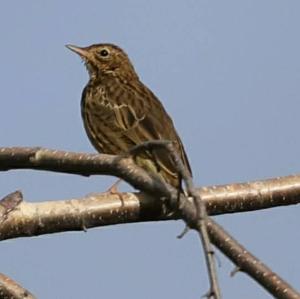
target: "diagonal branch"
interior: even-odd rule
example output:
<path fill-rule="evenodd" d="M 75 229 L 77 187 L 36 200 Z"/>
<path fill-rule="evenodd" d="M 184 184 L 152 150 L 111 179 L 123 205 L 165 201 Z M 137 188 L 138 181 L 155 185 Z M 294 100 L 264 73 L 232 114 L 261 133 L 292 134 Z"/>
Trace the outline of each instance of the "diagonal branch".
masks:
<path fill-rule="evenodd" d="M 208 298 L 221 299 L 221 294 L 217 274 L 216 265 L 214 257 L 214 252 L 211 245 L 207 229 L 207 224 L 208 218 L 206 206 L 200 195 L 193 186 L 193 181 L 191 176 L 183 165 L 182 161 L 174 147 L 172 141 L 165 141 L 157 140 L 142 143 L 132 148 L 130 152 L 138 152 L 148 150 L 152 151 L 156 149 L 161 148 L 167 151 L 173 162 L 179 177 L 182 178 L 186 186 L 188 196 L 192 198 L 196 213 L 196 223 L 191 219 L 183 217 L 188 227 L 193 227 L 198 233 L 201 240 L 204 251 L 204 254 L 207 267 L 210 285 L 210 289 L 206 296 Z M 181 212 L 181 204 L 178 205 L 174 200 L 172 209 L 175 211 Z M 180 199 L 180 194 L 177 195 Z M 187 200 L 185 197 L 184 202 Z"/>
<path fill-rule="evenodd" d="M 156 181 L 145 172 L 140 170 L 130 158 L 121 161 L 114 156 L 99 154 L 91 154 L 70 152 L 38 148 L 22 147 L 0 147 L 0 171 L 23 169 L 45 170 L 50 171 L 88 176 L 93 175 L 114 175 L 122 178 L 137 188 L 156 196 L 160 194 L 163 190 L 167 197 L 168 191 L 161 183 Z M 259 210 L 279 206 L 298 204 L 300 201 L 300 175 L 294 175 L 266 180 L 256 181 L 247 183 L 231 184 L 216 186 L 203 187 L 198 190 L 202 199 L 207 201 L 207 208 L 210 215 L 212 210 L 214 215 L 219 214 Z"/>
<path fill-rule="evenodd" d="M 149 193 L 168 197 L 170 191 L 167 185 L 162 181 L 153 177 L 136 165 L 134 161 L 129 157 L 123 157 L 101 154 L 93 154 L 79 153 L 55 150 L 45 149 L 38 147 L 0 147 L 0 171 L 5 171 L 15 169 L 28 169 L 43 170 L 64 173 L 74 174 L 86 176 L 95 175 L 112 175 L 123 179 L 129 183 L 134 187 Z"/>
<path fill-rule="evenodd" d="M 263 263 L 253 255 L 244 247 L 240 244 L 232 237 L 219 225 L 210 218 L 208 221 L 208 228 L 210 235 L 211 240 L 230 260 L 234 262 L 237 267 L 238 271 L 242 271 L 246 273 L 260 284 L 276 298 L 285 299 L 300 299 L 300 294 L 285 281 L 281 278 Z"/>
<path fill-rule="evenodd" d="M 170 186 L 150 175 L 137 166 L 131 158 L 102 155 L 81 154 L 36 148 L 19 148 L 0 148 L 0 170 L 21 169 L 37 169 L 85 175 L 104 174 L 115 175 L 125 180 L 135 187 L 144 191 L 155 197 L 166 197 L 174 204 L 177 199 L 177 191 Z M 258 205 L 258 209 L 279 205 L 294 204 L 299 202 L 300 186 L 300 176 L 292 176 L 283 178 L 245 184 L 240 184 L 199 189 L 201 198 L 212 202 L 211 206 L 207 205 L 208 212 L 214 209 L 217 214 L 228 212 L 251 210 L 255 209 L 253 202 Z M 300 298 L 299 294 L 284 282 L 280 277 L 273 273 L 277 278 L 271 281 L 273 288 L 265 287 L 266 282 L 264 277 L 254 277 L 252 272 L 245 266 L 249 262 L 246 257 L 242 270 L 258 281 L 275 296 L 282 293 L 273 293 L 277 285 L 287 287 L 283 290 L 286 297 L 281 298 Z M 193 201 L 181 199 L 181 210 L 180 217 L 191 224 L 197 223 L 197 212 L 194 207 Z M 85 229 L 91 222 L 93 227 L 96 219 L 90 209 L 84 210 L 78 210 L 78 219 L 71 218 L 71 224 L 76 224 L 79 229 Z M 209 226 L 209 234 L 212 241 L 219 249 L 230 256 L 227 251 L 219 245 L 212 233 L 219 231 L 218 226 L 210 219 Z M 127 215 L 121 207 L 119 196 L 116 201 L 120 204 L 115 210 L 115 220 L 111 223 L 126 222 L 122 217 Z M 229 248 L 238 249 L 240 245 L 223 230 L 223 241 L 228 242 Z M 13 216 L 21 211 L 26 203 L 22 202 L 17 208 L 9 213 L 8 218 L 0 225 L 3 229 Z M 140 206 L 134 204 L 128 213 L 137 217 L 134 221 L 141 221 Z M 33 230 L 33 234 L 38 234 L 43 225 L 37 224 L 38 230 Z M 159 212 L 158 220 L 162 220 L 167 215 Z M 251 261 L 254 268 L 260 261 L 256 259 Z M 241 249 L 238 255 L 244 257 L 245 252 Z M 69 231 L 72 225 L 64 228 Z M 100 221 L 103 214 L 97 216 Z M 36 213 L 34 209 L 35 218 L 39 218 Z M 202 195 L 207 191 L 207 197 Z M 134 208 L 138 208 L 135 215 Z M 212 193 L 217 190 L 217 195 Z M 83 219 L 82 214 L 87 215 Z M 55 208 L 51 214 L 55 213 Z"/>
<path fill-rule="evenodd" d="M 173 145 L 170 143 L 166 145 L 166 146 L 177 168 L 178 172 L 184 181 L 187 189 L 188 195 L 192 197 L 195 208 L 197 215 L 197 225 L 196 229 L 198 232 L 203 245 L 204 253 L 205 258 L 209 276 L 210 285 L 210 289 L 206 296 L 209 298 L 213 298 L 217 299 L 221 298 L 221 293 L 218 280 L 215 260 L 214 253 L 210 240 L 207 228 L 208 215 L 205 203 L 200 195 L 194 187 L 193 181 L 191 175 L 189 175 Z M 188 224 L 190 222 L 185 222 Z M 179 208 L 180 211 L 180 205 Z"/>
<path fill-rule="evenodd" d="M 10 278 L 5 275 L 1 273 L 0 274 L 0 298 L 5 299 L 25 299 L 23 298 L 30 299 L 35 299 L 36 297 L 27 290 L 25 289 Z"/>
<path fill-rule="evenodd" d="M 99 193 L 97 194 L 90 194 L 83 198 L 63 201 L 53 201 L 37 203 L 33 203 L 22 201 L 15 210 L 10 213 L 5 221 L 1 224 L 0 239 L 5 239 L 23 236 L 34 236 L 48 233 L 85 230 L 88 228 L 117 224 L 148 221 L 169 220 L 175 219 L 164 214 L 164 210 L 160 201 L 148 195 L 141 193 L 122 193 L 122 203 L 118 195 L 112 195 L 108 193 Z M 284 281 L 280 276 L 273 272 L 260 261 L 252 255 L 231 236 L 210 218 L 207 223 L 208 231 L 211 242 L 237 265 L 238 269 L 246 273 L 277 298 L 290 299 L 300 298 L 300 294 Z"/>

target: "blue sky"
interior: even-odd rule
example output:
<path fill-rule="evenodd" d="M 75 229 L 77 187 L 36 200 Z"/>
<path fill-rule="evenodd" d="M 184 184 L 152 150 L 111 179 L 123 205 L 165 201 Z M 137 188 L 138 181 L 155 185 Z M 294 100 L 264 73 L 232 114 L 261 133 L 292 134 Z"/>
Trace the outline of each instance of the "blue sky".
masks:
<path fill-rule="evenodd" d="M 87 45 L 100 42 L 116 43 L 127 51 L 141 79 L 161 100 L 172 117 L 183 140 L 193 168 L 196 186 L 222 184 L 267 178 L 300 173 L 300 141 L 298 137 L 300 85 L 299 1 L 259 0 L 249 1 L 178 1 L 154 1 L 138 0 L 116 1 L 6 1 L 0 4 L 0 63 L 1 93 L 0 128 L 1 146 L 38 146 L 77 151 L 94 152 L 84 132 L 80 115 L 80 93 L 89 78 L 79 58 L 65 48 L 65 44 Z M 182 241 L 175 238 L 183 227 L 183 222 L 132 224 L 93 229 L 87 232 L 74 232 L 5 241 L 1 243 L 0 271 L 16 279 L 40 298 L 128 298 L 196 298 L 205 293 L 208 287 L 202 251 L 196 233 L 189 233 Z M 232 233 L 238 240 L 294 286 L 299 285 L 300 264 L 297 259 L 300 248 L 299 233 L 296 228 L 300 225 L 298 206 L 293 206 L 237 215 L 220 216 L 215 219 Z M 81 197 L 88 193 L 103 191 L 116 179 L 102 176 L 85 178 L 69 175 L 28 171 L 13 171 L 0 174 L 0 188 L 1 196 L 18 189 L 22 190 L 27 201 L 54 200 Z M 230 279 L 229 274 L 234 266 L 218 252 L 221 263 L 219 275 L 224 298 L 267 298 L 266 292 L 242 273 Z M 124 183 L 121 189 L 129 190 Z"/>

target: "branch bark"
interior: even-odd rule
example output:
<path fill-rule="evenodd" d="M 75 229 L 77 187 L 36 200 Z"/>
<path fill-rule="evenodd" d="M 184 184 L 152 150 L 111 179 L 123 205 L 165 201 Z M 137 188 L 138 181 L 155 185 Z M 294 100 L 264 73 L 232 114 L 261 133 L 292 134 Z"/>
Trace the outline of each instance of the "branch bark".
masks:
<path fill-rule="evenodd" d="M 36 148 L 0 148 L 0 170 L 21 169 L 27 168 L 85 175 L 106 174 L 117 176 L 125 180 L 135 187 L 152 195 L 146 201 L 152 208 L 146 205 L 146 214 L 141 202 L 132 197 L 122 203 L 117 195 L 112 201 L 112 195 L 107 198 L 108 202 L 99 201 L 92 196 L 90 206 L 86 206 L 88 202 L 79 207 L 82 203 L 72 201 L 61 203 L 57 202 L 51 207 L 48 203 L 32 204 L 21 202 L 16 209 L 12 210 L 2 224 L 0 233 L 1 239 L 6 239 L 18 233 L 18 229 L 27 228 L 26 232 L 21 233 L 25 235 L 36 235 L 42 233 L 47 233 L 45 227 L 49 227 L 48 233 L 64 230 L 77 230 L 95 226 L 129 222 L 172 219 L 164 211 L 161 201 L 154 199 L 164 197 L 169 199 L 172 206 L 177 199 L 178 191 L 139 168 L 130 157 L 119 157 L 104 155 L 81 154 Z M 209 214 L 216 214 L 259 209 L 282 205 L 299 203 L 300 185 L 300 176 L 290 176 L 288 177 L 250 183 L 208 187 L 203 188 L 198 191 L 202 199 L 206 201 L 206 207 Z M 266 268 L 262 269 L 255 266 L 263 264 L 253 256 L 247 256 L 247 252 L 225 231 L 220 231 L 220 227 L 211 219 L 209 219 L 209 234 L 212 241 L 220 250 L 235 262 L 240 269 L 255 279 L 276 297 L 280 294 L 280 298 L 300 298 L 300 295 L 277 275 Z M 180 213 L 173 215 L 174 219 L 180 215 L 190 226 L 194 227 L 198 220 L 196 211 L 192 200 L 180 197 Z M 31 226 L 26 220 L 29 216 L 33 214 Z M 272 273 L 273 279 L 266 281 L 265 276 Z M 226 246 L 222 247 L 218 240 L 225 242 Z M 264 274 L 255 276 L 252 272 L 259 272 Z M 44 207 L 45 218 L 40 218 Z M 63 204 L 57 210 L 55 204 Z M 61 208 L 67 209 L 60 215 Z M 23 211 L 24 215 L 16 216 Z M 38 204 L 41 209 L 37 211 Z M 141 218 L 142 214 L 145 218 Z"/>
<path fill-rule="evenodd" d="M 11 212 L 7 218 L 0 226 L 0 240 L 37 235 L 61 232 L 68 230 L 82 230 L 83 227 L 89 228 L 108 225 L 126 223 L 152 221 L 175 220 L 180 218 L 177 214 L 167 215 L 164 212 L 163 202 L 156 197 L 145 193 L 122 193 L 122 203 L 119 196 L 108 193 L 94 193 L 81 198 L 66 200 L 46 201 L 40 200 L 40 202 L 33 203 L 25 201 L 21 202 L 15 210 Z M 264 209 L 300 203 L 300 176 L 288 176 L 286 177 L 272 179 L 256 182 L 222 185 L 224 186 L 209 186 L 197 189 L 206 205 L 208 214 L 212 216 L 221 214 L 247 212 L 260 209 Z M 0 206 L 0 218 L 3 213 Z"/>
<path fill-rule="evenodd" d="M 143 193 L 122 193 L 122 202 L 118 195 L 113 195 L 109 193 L 98 193 L 96 194 L 91 194 L 79 199 L 33 203 L 22 201 L 17 208 L 10 213 L 5 221 L 1 224 L 0 237 L 1 240 L 18 237 L 27 237 L 57 232 L 85 230 L 89 228 L 117 224 L 147 221 L 170 220 L 179 219 L 175 216 L 165 215 L 163 207 L 160 201 L 155 198 Z M 211 242 L 237 265 L 238 269 L 245 272 L 258 282 L 272 294 L 278 298 L 300 298 L 299 294 L 281 278 L 251 254 L 211 219 L 208 222 L 208 230 Z M 205 188 L 209 197 L 215 188 Z M 213 213 L 212 208 L 209 212 Z M 207 201 L 211 200 L 206 198 Z"/>
<path fill-rule="evenodd" d="M 188 218 L 184 217 L 185 212 L 182 208 L 182 201 L 178 204 L 174 199 L 171 203 L 172 210 L 180 213 L 187 225 L 186 229 L 193 224 L 197 225 L 193 227 L 198 233 L 203 247 L 204 253 L 208 274 L 210 284 L 210 288 L 206 295 L 206 298 L 221 299 L 221 292 L 218 279 L 216 267 L 216 263 L 213 249 L 212 247 L 207 229 L 207 225 L 208 217 L 206 205 L 199 194 L 194 187 L 193 181 L 192 177 L 185 167 L 172 142 L 157 140 L 155 141 L 151 141 L 145 142 L 134 147 L 130 151 L 130 153 L 137 152 L 144 152 L 150 149 L 151 152 L 158 148 L 165 150 L 172 160 L 178 174 L 179 180 L 180 180 L 179 185 L 181 185 L 181 178 L 185 185 L 187 195 L 191 197 L 195 208 L 197 221 L 195 223 Z M 180 201 L 180 190 L 177 190 L 178 194 L 178 198 Z M 188 200 L 185 196 L 184 203 Z"/>
<path fill-rule="evenodd" d="M 7 276 L 1 273 L 0 274 L 0 298 L 3 299 L 22 299 L 26 298 L 27 299 L 35 299 L 36 297 L 27 290 Z"/>
<path fill-rule="evenodd" d="M 211 241 L 237 266 L 235 272 L 241 271 L 247 274 L 255 280 L 274 296 L 275 298 L 286 299 L 300 299 L 300 294 L 285 281 L 275 273 L 261 261 L 253 255 L 244 247 L 240 244 L 232 237 L 219 225 L 210 218 L 208 222 L 208 227 L 210 234 Z"/>
<path fill-rule="evenodd" d="M 87 154 L 37 148 L 21 147 L 0 147 L 0 171 L 4 171 L 20 169 L 25 169 L 44 170 L 64 173 L 77 174 L 86 176 L 107 174 L 116 176 L 125 180 L 138 189 L 148 192 L 154 196 L 159 196 L 163 192 L 168 196 L 168 190 L 158 181 L 156 181 L 146 173 L 138 168 L 130 158 L 121 161 L 115 156 L 96 154 Z M 281 177 L 266 180 L 256 181 L 247 183 L 231 184 L 198 188 L 201 198 L 207 202 L 208 213 L 213 215 L 257 210 L 286 205 L 297 204 L 300 202 L 300 175 L 295 175 L 291 176 Z"/>

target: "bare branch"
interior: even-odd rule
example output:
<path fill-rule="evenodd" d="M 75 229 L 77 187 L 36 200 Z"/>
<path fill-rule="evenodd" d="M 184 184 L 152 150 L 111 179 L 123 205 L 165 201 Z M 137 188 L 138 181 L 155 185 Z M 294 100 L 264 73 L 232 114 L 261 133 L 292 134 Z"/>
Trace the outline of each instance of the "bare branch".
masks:
<path fill-rule="evenodd" d="M 0 274 L 0 298 L 5 299 L 35 299 L 36 297 L 29 292 L 29 291 L 25 289 L 10 278 L 5 275 L 1 273 Z"/>
<path fill-rule="evenodd" d="M 152 197 L 142 193 L 122 193 L 122 203 L 118 195 L 112 195 L 108 193 L 99 193 L 97 194 L 92 194 L 80 199 L 74 199 L 67 201 L 53 201 L 38 203 L 31 203 L 24 201 L 19 205 L 17 209 L 11 212 L 5 221 L 1 224 L 0 239 L 6 239 L 21 236 L 30 236 L 57 232 L 82 230 L 93 227 L 115 224 L 146 221 L 172 220 L 171 216 L 165 215 L 161 202 Z M 243 271 L 251 276 L 274 295 L 278 291 L 276 287 L 278 284 L 286 288 L 286 297 L 281 298 L 300 298 L 300 295 L 282 279 L 272 271 L 272 281 L 266 281 L 266 277 L 260 273 L 271 273 L 266 271 L 261 272 L 262 263 L 253 256 L 249 259 L 249 253 L 228 234 L 222 229 L 211 219 L 208 220 L 208 230 L 211 242 L 223 252 L 227 256 Z M 299 297 L 295 297 L 296 293 Z"/>
<path fill-rule="evenodd" d="M 122 202 L 118 195 L 107 193 L 94 193 L 82 198 L 59 201 L 49 201 L 33 203 L 24 201 L 19 205 L 17 209 L 10 213 L 6 220 L 0 226 L 0 240 L 22 237 L 28 237 L 59 232 L 82 230 L 95 227 L 126 223 L 146 221 L 165 220 L 172 219 L 164 214 L 161 201 L 142 193 L 122 193 Z"/>
<path fill-rule="evenodd" d="M 86 154 L 37 148 L 15 147 L 0 147 L 0 171 L 19 169 L 26 169 L 45 170 L 65 173 L 85 175 L 84 176 L 105 174 L 110 175 L 114 175 L 122 178 L 137 188 L 154 195 L 160 195 L 163 190 L 168 197 L 168 190 L 161 183 L 156 181 L 145 172 L 139 169 L 130 158 L 121 161 L 114 156 L 98 154 Z M 294 175 L 272 179 L 252 182 L 248 183 L 232 184 L 217 186 L 204 187 L 198 190 L 202 199 L 207 201 L 207 209 L 209 214 L 219 214 L 258 210 L 279 206 L 298 204 L 300 201 L 300 175 Z"/>
<path fill-rule="evenodd" d="M 206 206 L 199 193 L 194 187 L 192 178 L 184 166 L 181 159 L 178 154 L 173 145 L 172 141 L 155 140 L 157 141 L 151 141 L 145 142 L 134 147 L 129 152 L 136 152 L 145 151 L 150 149 L 152 151 L 158 148 L 161 148 L 167 151 L 173 162 L 179 177 L 182 178 L 185 183 L 188 195 L 192 197 L 196 213 L 197 220 L 197 224 L 194 228 L 198 231 L 202 244 L 207 267 L 210 284 L 210 289 L 206 296 L 207 298 L 211 298 L 220 299 L 221 295 L 220 289 L 218 281 L 216 268 L 213 249 L 211 245 L 206 225 L 208 218 Z M 173 201 L 173 210 L 181 212 L 181 204 L 177 205 L 177 203 Z M 189 219 L 185 219 L 187 225 L 190 225 L 194 221 Z M 180 200 L 180 192 L 178 196 Z"/>
<path fill-rule="evenodd" d="M 59 201 L 40 202 L 32 203 L 24 201 L 14 210 L 0 227 L 0 240 L 43 234 L 62 232 L 68 230 L 82 230 L 82 226 L 83 220 L 77 219 L 84 219 L 85 226 L 89 228 L 114 224 L 148 221 L 179 219 L 179 214 L 165 215 L 163 207 L 163 203 L 154 196 L 151 196 L 145 193 L 122 193 L 122 198 L 124 201 L 124 208 L 118 196 L 107 193 L 99 193 L 95 194 L 90 194 L 82 198 Z M 254 207 L 264 208 L 273 207 L 290 204 L 296 204 L 300 202 L 300 179 L 297 175 L 283 178 L 243 184 L 235 184 L 224 186 L 211 186 L 198 189 L 202 199 L 206 203 L 208 215 L 217 215 L 226 213 L 243 212 L 252 211 Z M 255 196 L 255 194 L 260 194 L 260 196 Z M 299 185 L 297 188 L 292 187 Z M 242 204 L 238 203 L 242 200 Z M 37 215 L 39 219 L 37 222 Z"/>
<path fill-rule="evenodd" d="M 78 153 L 46 149 L 35 147 L 6 147 L 0 148 L 0 170 L 23 169 L 29 169 L 44 170 L 88 176 L 93 175 L 112 175 L 122 178 L 136 188 L 141 189 L 152 194 L 156 194 L 168 196 L 170 194 L 166 184 L 164 184 L 161 180 L 155 179 L 145 171 L 138 167 L 130 157 L 123 157 L 100 154 L 92 154 Z"/>
<path fill-rule="evenodd" d="M 294 175 L 292 176 L 280 177 L 264 180 L 245 183 L 239 183 L 216 186 L 205 187 L 198 189 L 203 199 L 207 201 L 208 204 L 207 208 L 209 212 L 213 205 L 214 215 L 219 214 L 242 212 L 253 211 L 275 207 L 298 204 L 300 203 L 300 175 Z"/>
<path fill-rule="evenodd" d="M 188 195 L 192 197 L 197 215 L 198 220 L 197 223 L 197 230 L 200 236 L 204 250 L 204 254 L 207 266 L 209 276 L 210 284 L 210 289 L 207 295 L 208 298 L 213 298 L 217 299 L 221 298 L 221 293 L 218 280 L 215 260 L 213 248 L 212 248 L 207 228 L 208 215 L 207 212 L 206 205 L 199 193 L 194 187 L 192 178 L 187 171 L 184 166 L 181 160 L 174 147 L 169 144 L 168 143 L 167 147 L 173 159 L 178 171 L 183 179 L 185 183 L 187 189 Z"/>
<path fill-rule="evenodd" d="M 0 170 L 19 169 L 26 168 L 80 174 L 85 175 L 104 174 L 115 175 L 127 181 L 135 187 L 144 191 L 155 197 L 166 197 L 174 207 L 177 201 L 177 191 L 170 186 L 136 166 L 133 160 L 128 157 L 119 157 L 104 155 L 94 155 L 73 153 L 36 148 L 0 148 Z M 237 184 L 224 186 L 203 188 L 198 191 L 202 199 L 208 202 L 207 209 L 210 215 L 213 211 L 217 214 L 228 212 L 242 211 L 266 208 L 281 205 L 294 204 L 299 202 L 300 186 L 300 175 L 244 184 Z M 17 219 L 16 215 L 26 208 L 33 209 L 29 214 L 35 214 L 34 228 L 24 224 L 24 215 L 19 215 L 19 227 L 16 222 L 11 229 L 15 226 L 14 235 L 19 228 L 25 226 L 30 234 L 46 233 L 45 225 L 51 228 L 49 232 L 59 231 L 56 224 L 63 223 L 64 230 L 83 229 L 96 226 L 96 222 L 102 221 L 105 214 L 105 209 L 102 205 L 102 212 L 96 217 L 90 207 L 84 209 L 73 208 L 74 214 L 66 218 L 66 214 L 55 217 L 56 210 L 49 210 L 49 205 L 46 209 L 48 214 L 47 223 L 41 222 L 40 211 L 36 211 L 34 207 L 22 202 L 17 208 L 9 213 L 7 218 L 1 225 L 2 231 L 0 235 L 2 239 L 9 238 L 9 224 L 12 219 Z M 300 295 L 278 276 L 272 273 L 273 279 L 267 281 L 264 277 L 252 274 L 261 270 L 255 266 L 262 264 L 251 255 L 251 265 L 246 264 L 250 261 L 244 256 L 245 252 L 240 251 L 240 261 L 237 261 L 237 266 L 255 279 L 273 294 L 277 296 L 277 285 L 283 285 L 285 298 L 300 298 Z M 122 204 L 118 196 L 106 206 L 106 212 L 115 212 L 114 217 L 109 217 L 101 224 L 103 225 L 136 221 L 143 221 L 139 201 L 133 201 L 133 205 L 127 210 L 122 210 Z M 186 200 L 184 195 L 180 195 L 180 215 L 173 215 L 174 218 L 179 217 L 186 221 L 191 227 L 195 227 L 198 220 L 197 213 L 192 200 Z M 223 242 L 232 243 L 229 248 L 224 248 L 217 242 L 218 238 L 214 234 L 219 231 L 218 225 L 209 219 L 209 234 L 212 241 L 219 249 L 230 256 L 229 250 L 233 249 L 233 253 L 240 245 L 229 235 L 223 231 Z M 160 204 L 158 210 L 154 209 L 157 213 L 157 220 L 167 219 L 161 206 L 162 202 L 157 200 Z M 146 220 L 152 220 L 153 214 L 147 214 Z M 67 203 L 69 209 L 73 204 Z M 101 206 L 102 202 L 96 202 Z M 74 213 L 77 209 L 77 217 Z M 23 224 L 20 223 L 23 216 Z"/>
<path fill-rule="evenodd" d="M 219 225 L 210 218 L 208 221 L 208 227 L 210 235 L 211 241 L 230 259 L 234 262 L 237 266 L 238 271 L 242 271 L 246 273 L 255 280 L 267 290 L 276 298 L 285 299 L 300 299 L 300 294 L 281 278 L 269 268 L 253 255 L 244 247 L 240 244 L 232 237 Z"/>

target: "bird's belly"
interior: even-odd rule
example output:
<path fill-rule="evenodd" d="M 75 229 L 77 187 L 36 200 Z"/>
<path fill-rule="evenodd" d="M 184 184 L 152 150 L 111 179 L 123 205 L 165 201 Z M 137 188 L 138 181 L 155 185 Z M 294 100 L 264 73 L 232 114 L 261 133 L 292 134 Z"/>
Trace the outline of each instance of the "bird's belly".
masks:
<path fill-rule="evenodd" d="M 130 142 L 124 134 L 124 131 L 120 129 L 120 127 L 116 125 L 116 119 L 115 114 L 111 110 L 106 108 L 102 106 L 94 107 L 93 104 L 91 108 L 88 104 L 83 108 L 85 109 L 82 113 L 83 120 L 85 129 L 90 140 L 93 145 L 99 152 L 107 154 L 119 154 L 127 151 L 131 147 Z"/>

